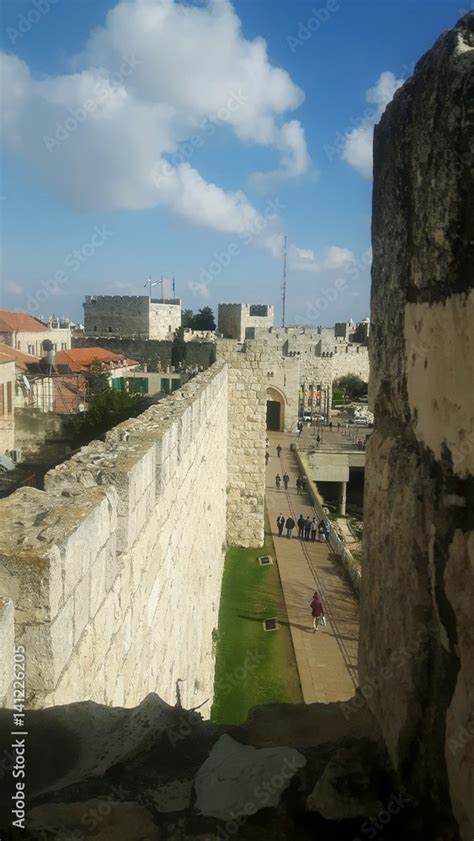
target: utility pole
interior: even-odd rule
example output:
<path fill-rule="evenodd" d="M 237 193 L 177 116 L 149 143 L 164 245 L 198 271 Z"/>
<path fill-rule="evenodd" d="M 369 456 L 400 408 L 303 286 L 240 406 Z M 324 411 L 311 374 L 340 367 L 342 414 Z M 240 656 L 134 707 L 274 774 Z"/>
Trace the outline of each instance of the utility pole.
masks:
<path fill-rule="evenodd" d="M 286 286 L 287 264 L 287 237 L 285 234 L 284 240 L 283 263 L 283 274 L 282 297 L 282 328 L 286 327 L 285 326 L 286 296 Z"/>

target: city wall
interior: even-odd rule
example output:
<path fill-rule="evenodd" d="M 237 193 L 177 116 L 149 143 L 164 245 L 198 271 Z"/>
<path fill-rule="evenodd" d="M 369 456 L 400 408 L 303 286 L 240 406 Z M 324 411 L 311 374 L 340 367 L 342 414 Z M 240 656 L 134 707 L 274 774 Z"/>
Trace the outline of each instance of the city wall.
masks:
<path fill-rule="evenodd" d="M 213 632 L 217 627 L 225 544 L 256 546 L 263 544 L 265 421 L 264 373 L 260 353 L 228 345 L 221 361 L 142 414 L 109 431 L 104 442 L 95 441 L 45 476 L 45 491 L 28 488 L 19 490 L 0 504 L 0 597 L 13 602 L 15 616 L 6 600 L 0 604 L 0 641 L 3 663 L 11 661 L 11 635 L 26 650 L 28 703 L 34 708 L 88 699 L 114 706 L 133 706 L 153 691 L 173 705 L 178 697 L 186 708 L 201 705 L 202 713 L 209 714 L 213 696 L 214 654 Z M 0 673 L 0 699 L 9 697 L 8 669 Z"/>
<path fill-rule="evenodd" d="M 86 296 L 84 306 L 84 323 L 86 335 L 95 336 L 107 336 L 108 334 L 141 338 L 148 338 L 150 325 L 149 314 L 150 308 L 149 297 L 144 295 L 138 296 L 99 296 Z"/>
<path fill-rule="evenodd" d="M 264 534 L 265 452 L 266 404 L 266 356 L 262 348 L 252 347 L 252 343 L 242 346 L 231 340 L 218 340 L 217 345 L 217 360 L 228 362 L 228 445 L 227 460 L 228 474 L 227 497 L 227 532 L 229 544 L 248 546 L 259 546 L 263 544 Z"/>
<path fill-rule="evenodd" d="M 109 338 L 101 337 L 99 342 L 95 337 L 75 337 L 73 341 L 73 347 L 95 347 L 99 344 L 104 348 L 136 360 L 147 365 L 149 371 L 156 371 L 159 363 L 162 370 L 171 364 L 173 342 L 169 341 L 163 341 L 143 339 L 130 339 L 113 337 Z M 206 369 L 212 364 L 215 345 L 213 341 L 188 341 L 186 343 L 186 357 L 185 364 L 190 366 L 197 365 Z"/>

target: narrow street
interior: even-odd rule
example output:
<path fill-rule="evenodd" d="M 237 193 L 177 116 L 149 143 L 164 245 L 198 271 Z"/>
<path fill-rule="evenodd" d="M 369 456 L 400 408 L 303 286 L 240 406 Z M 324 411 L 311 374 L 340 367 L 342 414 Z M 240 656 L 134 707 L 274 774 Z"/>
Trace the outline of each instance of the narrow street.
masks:
<path fill-rule="evenodd" d="M 270 460 L 266 472 L 266 506 L 274 541 L 276 555 L 305 703 L 338 701 L 352 697 L 357 686 L 357 655 L 359 628 L 359 605 L 349 585 L 343 577 L 342 569 L 327 543 L 299 541 L 296 526 L 292 539 L 278 536 L 276 519 L 281 511 L 286 519 L 290 514 L 296 522 L 300 514 L 314 516 L 310 495 L 297 496 L 296 483 L 298 464 L 289 444 L 296 440 L 296 434 L 268 432 Z M 321 594 L 328 624 L 313 634 L 310 604 L 315 589 Z M 275 485 L 275 474 L 282 476 L 286 471 L 290 478 L 289 490 L 285 492 L 283 484 L 278 492 Z M 281 459 L 277 458 L 276 445 L 282 445 Z"/>

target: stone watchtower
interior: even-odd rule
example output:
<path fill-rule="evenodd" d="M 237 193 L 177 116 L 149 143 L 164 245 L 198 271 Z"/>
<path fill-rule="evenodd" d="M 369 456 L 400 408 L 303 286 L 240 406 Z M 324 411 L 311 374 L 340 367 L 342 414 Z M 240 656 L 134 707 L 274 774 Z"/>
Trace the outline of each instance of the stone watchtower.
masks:
<path fill-rule="evenodd" d="M 273 326 L 274 316 L 274 308 L 272 305 L 254 304 L 227 303 L 218 305 L 218 329 L 224 338 L 235 339 L 242 341 L 247 338 L 255 338 L 255 330 L 267 330 Z"/>
<path fill-rule="evenodd" d="M 85 335 L 95 337 L 116 336 L 127 338 L 166 340 L 171 338 L 175 332 L 181 325 L 181 299 L 150 299 L 148 295 L 134 296 L 117 296 L 99 295 L 97 296 L 86 296 L 84 306 Z"/>

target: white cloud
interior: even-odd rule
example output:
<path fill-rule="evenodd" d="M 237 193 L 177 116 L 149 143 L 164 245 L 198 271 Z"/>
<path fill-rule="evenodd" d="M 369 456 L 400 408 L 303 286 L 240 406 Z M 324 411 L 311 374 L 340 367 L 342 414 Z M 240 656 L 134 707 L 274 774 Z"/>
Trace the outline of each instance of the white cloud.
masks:
<path fill-rule="evenodd" d="M 374 87 L 368 90 L 366 94 L 366 100 L 375 106 L 370 113 L 362 119 L 360 125 L 349 132 L 345 135 L 342 157 L 355 169 L 366 177 L 372 178 L 373 148 L 373 129 L 396 91 L 403 83 L 404 79 L 397 79 L 391 71 L 386 71 L 381 74 Z"/>
<path fill-rule="evenodd" d="M 122 0 L 108 14 L 104 25 L 93 32 L 82 53 L 73 59 L 74 73 L 37 80 L 22 60 L 3 54 L 5 141 L 10 150 L 22 158 L 45 187 L 65 204 L 84 211 L 150 208 L 161 204 L 192 225 L 239 234 L 253 229 L 260 215 L 241 191 L 228 192 L 204 179 L 188 160 L 175 166 L 166 162 L 185 141 L 200 134 L 205 144 L 207 127 L 229 126 L 239 140 L 275 148 L 281 155 L 279 177 L 292 178 L 300 175 L 310 166 L 303 129 L 298 119 L 281 123 L 282 115 L 297 107 L 305 97 L 284 69 L 271 66 L 263 39 L 247 40 L 242 34 L 239 19 L 228 0 L 211 0 L 205 7 L 185 6 L 172 0 Z M 158 171 L 167 171 L 164 177 L 152 177 Z"/>
<path fill-rule="evenodd" d="M 295 246 L 290 246 L 288 253 L 288 258 L 289 268 L 297 272 L 304 272 L 319 273 L 323 272 L 343 270 L 355 262 L 355 258 L 352 252 L 348 249 L 337 246 L 331 246 L 318 252 L 308 249 L 302 249 Z"/>
<path fill-rule="evenodd" d="M 299 120 L 292 120 L 282 126 L 275 144 L 282 153 L 280 168 L 269 172 L 259 172 L 253 173 L 250 180 L 253 186 L 259 189 L 266 189 L 281 181 L 300 177 L 308 173 L 311 167 L 311 162 L 308 154 L 304 130 Z"/>
<path fill-rule="evenodd" d="M 5 283 L 4 290 L 6 292 L 13 296 L 19 296 L 24 294 L 24 287 L 14 281 L 8 281 Z"/>
<path fill-rule="evenodd" d="M 197 297 L 206 298 L 209 296 L 209 288 L 207 284 L 193 281 L 188 283 L 188 287 Z"/>

